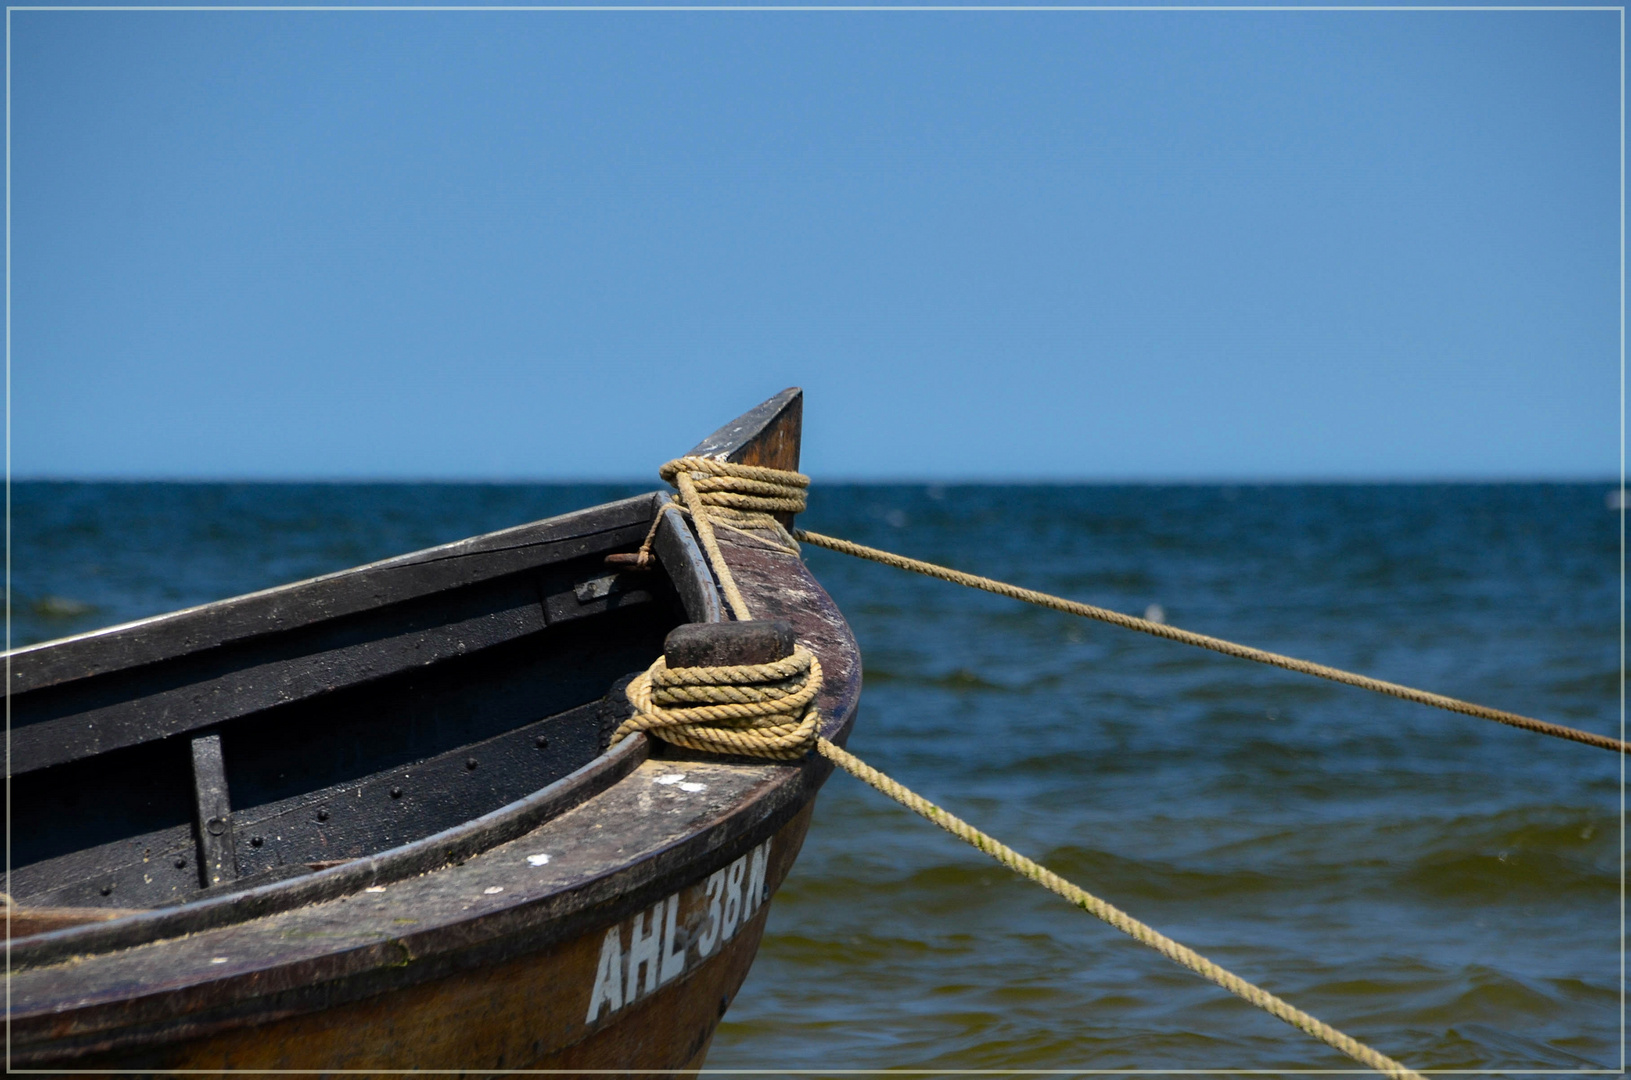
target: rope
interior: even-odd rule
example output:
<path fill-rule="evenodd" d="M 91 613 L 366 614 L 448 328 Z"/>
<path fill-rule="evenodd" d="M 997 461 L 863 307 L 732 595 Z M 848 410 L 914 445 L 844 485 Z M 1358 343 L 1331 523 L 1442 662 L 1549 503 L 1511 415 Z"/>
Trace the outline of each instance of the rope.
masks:
<path fill-rule="evenodd" d="M 613 745 L 636 731 L 644 731 L 673 744 L 700 751 L 794 761 L 805 757 L 819 729 L 819 713 L 814 701 L 823 681 L 819 661 L 800 644 L 789 658 L 766 664 L 669 669 L 663 657 L 628 685 L 627 695 L 636 713 L 616 730 L 611 741 Z"/>
<path fill-rule="evenodd" d="M 614 732 L 613 744 L 637 730 L 690 749 L 782 760 L 803 759 L 812 745 L 833 763 L 1017 872 L 1047 888 L 1146 945 L 1284 1021 L 1395 1080 L 1424 1080 L 1419 1074 L 1233 974 L 1023 856 L 924 799 L 819 735 L 818 694 L 823 680 L 818 660 L 800 644 L 789 658 L 765 664 L 670 669 L 662 656 L 626 689 L 635 714 Z M 713 526 L 771 530 L 796 552 L 796 545 L 774 513 L 803 511 L 808 478 L 796 473 L 690 457 L 665 464 L 660 475 L 676 486 L 737 620 L 753 618 L 719 547 Z M 647 560 L 654 529 L 640 552 Z"/>
<path fill-rule="evenodd" d="M 792 535 L 798 541 L 1071 614 L 1094 619 L 1163 638 L 1377 692 L 1410 701 L 1620 753 L 1631 753 L 1631 743 L 1621 740 L 1488 707 L 1255 648 L 1035 591 L 805 530 L 795 530 Z"/>
<path fill-rule="evenodd" d="M 1059 895 L 1136 940 L 1296 1028 L 1390 1078 L 1424 1080 L 1416 1072 L 1234 974 L 992 838 L 901 785 L 824 738 L 817 739 L 818 751 L 844 770 L 986 854 L 1008 868 Z"/>
<path fill-rule="evenodd" d="M 626 695 L 635 712 L 613 733 L 612 745 L 638 730 L 692 750 L 794 761 L 806 756 L 819 732 L 819 713 L 815 701 L 823 680 L 818 659 L 800 644 L 790 657 L 766 664 L 669 669 L 663 656 L 628 684 Z M 734 616 L 742 622 L 753 618 L 718 545 L 715 524 L 740 531 L 767 530 L 778 536 L 773 545 L 793 553 L 798 547 L 775 514 L 803 511 L 809 478 L 797 473 L 690 456 L 663 464 L 659 475 L 677 487 L 680 507 L 688 513 Z M 657 528 L 652 526 L 635 561 L 647 565 Z"/>
<path fill-rule="evenodd" d="M 664 464 L 659 471 L 663 479 L 677 486 L 681 504 L 690 514 L 705 552 L 716 573 L 731 610 L 739 621 L 751 620 L 749 609 L 726 565 L 714 529 L 715 522 L 740 530 L 767 529 L 785 540 L 788 550 L 797 552 L 797 544 L 774 514 L 778 512 L 794 514 L 804 511 L 809 478 L 796 472 L 724 462 L 704 457 L 687 456 Z"/>

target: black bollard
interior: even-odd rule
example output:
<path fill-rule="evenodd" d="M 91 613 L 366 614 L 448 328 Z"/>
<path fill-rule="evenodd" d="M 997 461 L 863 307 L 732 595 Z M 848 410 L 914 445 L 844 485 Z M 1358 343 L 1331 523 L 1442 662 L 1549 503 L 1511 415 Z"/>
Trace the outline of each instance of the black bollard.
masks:
<path fill-rule="evenodd" d="M 665 659 L 669 668 L 748 665 L 769 663 L 792 655 L 795 643 L 794 630 L 789 622 L 771 620 L 754 620 L 743 622 L 693 623 L 681 625 L 668 634 L 664 646 Z"/>

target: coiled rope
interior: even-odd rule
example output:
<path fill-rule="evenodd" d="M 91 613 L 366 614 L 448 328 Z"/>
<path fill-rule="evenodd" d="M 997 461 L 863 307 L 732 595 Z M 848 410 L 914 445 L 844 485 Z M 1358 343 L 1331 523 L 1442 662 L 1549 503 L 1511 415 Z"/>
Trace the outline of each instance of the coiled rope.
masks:
<path fill-rule="evenodd" d="M 758 529 L 770 531 L 789 551 L 797 552 L 797 544 L 774 515 L 779 512 L 795 514 L 804 510 L 809 478 L 799 473 L 763 467 L 734 464 L 703 457 L 685 457 L 663 464 L 658 474 L 678 489 L 681 506 L 690 514 L 700 540 L 718 576 L 729 606 L 738 620 L 748 621 L 752 616 L 722 557 L 714 528 L 715 522 L 740 531 Z M 648 546 L 654 536 L 654 532 L 647 537 Z"/>
<path fill-rule="evenodd" d="M 1418 1073 L 1219 966 L 934 805 L 820 735 L 816 699 L 821 683 L 820 663 L 800 645 L 791 657 L 768 664 L 669 669 L 663 657 L 630 684 L 627 695 L 636 713 L 615 732 L 613 743 L 638 730 L 689 748 L 787 760 L 803 757 L 811 747 L 846 771 L 1023 876 L 1038 883 L 1165 956 L 1363 1064 L 1396 1080 L 1424 1080 Z M 734 614 L 742 622 L 753 618 L 719 547 L 714 526 L 767 530 L 776 538 L 770 543 L 796 551 L 796 543 L 773 514 L 803 511 L 809 479 L 797 473 L 691 457 L 666 464 L 660 473 L 677 488 Z M 641 560 L 648 560 L 655 527 L 642 546 Z"/>
<path fill-rule="evenodd" d="M 626 693 L 636 712 L 613 733 L 612 744 L 639 730 L 671 743 L 699 751 L 789 760 L 804 758 L 819 730 L 819 713 L 815 703 L 822 681 L 820 663 L 802 644 L 789 657 L 769 664 L 698 667 L 670 669 L 662 657 L 629 684 Z"/>

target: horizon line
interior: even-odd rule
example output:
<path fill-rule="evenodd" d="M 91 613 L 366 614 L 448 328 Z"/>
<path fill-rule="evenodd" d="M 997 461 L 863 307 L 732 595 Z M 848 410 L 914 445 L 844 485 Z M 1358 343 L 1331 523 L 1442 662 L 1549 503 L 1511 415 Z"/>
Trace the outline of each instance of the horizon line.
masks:
<path fill-rule="evenodd" d="M 814 478 L 820 485 L 867 486 L 910 486 L 930 488 L 1011 486 L 1206 486 L 1210 487 L 1324 485 L 1384 486 L 1403 485 L 1438 485 L 1601 484 L 1618 489 L 1622 481 L 1613 475 L 1555 474 L 1524 475 L 1520 474 L 1460 475 L 1428 474 L 1232 476 L 1156 475 L 1146 476 L 968 476 L 952 477 L 835 475 Z M 10 484 L 123 484 L 226 485 L 515 486 L 620 486 L 662 488 L 662 480 L 652 477 L 573 477 L 517 476 L 510 477 L 360 476 L 57 476 L 49 475 L 9 476 Z"/>

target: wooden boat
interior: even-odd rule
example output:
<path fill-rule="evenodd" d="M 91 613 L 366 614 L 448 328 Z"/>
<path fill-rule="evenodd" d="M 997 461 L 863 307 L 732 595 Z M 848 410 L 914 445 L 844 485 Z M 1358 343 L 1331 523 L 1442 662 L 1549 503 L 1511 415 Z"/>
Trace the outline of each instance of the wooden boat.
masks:
<path fill-rule="evenodd" d="M 816 754 L 794 764 L 706 757 L 635 735 L 607 749 L 610 733 L 629 712 L 622 687 L 664 650 L 665 635 L 681 624 L 725 621 L 714 576 L 685 519 L 657 492 L 314 579 L 9 653 L 10 905 L 9 1063 L 13 1068 L 90 1070 L 694 1069 L 748 971 L 773 894 L 795 860 L 829 764 Z M 856 644 L 842 616 L 800 560 L 724 534 L 726 560 L 757 616 L 788 621 L 825 670 L 822 734 L 842 742 L 854 719 L 861 678 Z M 796 470 L 803 398 L 788 390 L 708 438 L 691 453 Z M 656 567 L 642 571 L 610 556 L 635 552 L 657 517 Z"/>

